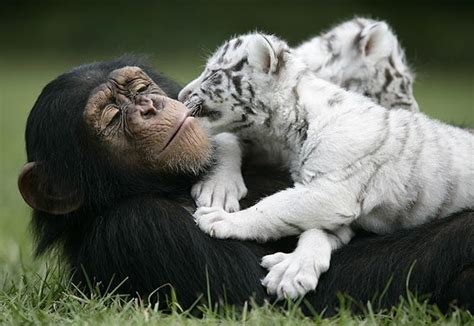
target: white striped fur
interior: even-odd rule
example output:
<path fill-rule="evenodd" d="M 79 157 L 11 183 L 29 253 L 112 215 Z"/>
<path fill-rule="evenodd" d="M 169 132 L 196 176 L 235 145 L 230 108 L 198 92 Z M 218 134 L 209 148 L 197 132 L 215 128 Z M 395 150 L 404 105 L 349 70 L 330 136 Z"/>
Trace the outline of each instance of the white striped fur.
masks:
<path fill-rule="evenodd" d="M 319 77 L 350 90 L 364 95 L 371 98 L 379 104 L 387 108 L 403 108 L 413 111 L 419 111 L 418 105 L 413 95 L 413 84 L 414 76 L 406 62 L 404 52 L 396 36 L 387 23 L 364 18 L 355 18 L 334 27 L 321 35 L 305 42 L 293 50 L 295 55 L 299 56 L 315 73 Z"/>
<path fill-rule="evenodd" d="M 421 224 L 436 218 L 441 218 L 461 210 L 474 207 L 474 136 L 465 131 L 428 118 L 423 114 L 401 109 L 386 109 L 367 98 L 319 78 L 303 58 L 289 49 L 285 42 L 273 36 L 255 33 L 242 36 L 228 42 L 211 58 L 204 73 L 183 90 L 188 98 L 187 104 L 206 112 L 203 123 L 216 133 L 224 131 L 233 131 L 245 140 L 251 140 L 257 153 L 266 152 L 289 168 L 295 183 L 293 187 L 265 198 L 250 208 L 230 214 L 218 207 L 202 207 L 194 214 L 201 229 L 215 237 L 265 241 L 291 235 L 302 234 L 297 249 L 292 253 L 284 255 L 279 253 L 265 257 L 262 264 L 271 270 L 263 282 L 270 292 L 280 296 L 295 297 L 315 288 L 320 274 L 329 268 L 331 251 L 348 242 L 352 235 L 349 225 L 356 224 L 375 233 L 384 233 Z M 219 85 L 228 85 L 223 91 L 214 92 L 217 83 L 206 85 L 205 81 L 220 75 Z M 238 85 L 233 81 L 239 75 Z M 231 68 L 241 64 L 238 70 Z"/>
<path fill-rule="evenodd" d="M 403 108 L 414 111 L 418 111 L 418 106 L 413 94 L 412 86 L 414 77 L 405 61 L 404 51 L 395 35 L 385 22 L 372 20 L 364 18 L 355 18 L 339 25 L 303 43 L 294 50 L 317 76 L 348 89 L 369 97 L 386 108 Z M 192 190 L 192 195 L 198 207 L 205 206 L 215 206 L 222 207 L 227 211 L 232 212 L 239 209 L 239 201 L 246 192 L 246 188 L 240 173 L 228 173 L 240 169 L 240 152 L 237 138 L 228 134 L 222 137 L 226 138 L 225 143 L 218 147 L 226 146 L 226 156 L 218 154 L 218 163 L 210 174 L 195 184 Z M 219 74 L 212 75 L 212 71 L 205 71 L 198 79 L 202 87 L 207 85 L 210 90 L 209 94 L 223 94 L 223 88 L 227 88 L 226 95 L 233 94 L 237 97 L 253 94 L 248 90 L 242 90 L 242 95 L 237 92 L 235 82 L 239 82 L 242 73 L 237 69 L 227 69 L 232 78 L 219 78 Z M 223 50 L 230 53 L 224 44 L 213 56 L 209 61 L 217 65 L 222 56 Z M 260 155 L 260 161 L 276 160 L 271 151 L 265 155 Z M 181 100 L 187 95 L 194 82 L 184 89 L 180 94 Z M 228 85 L 223 85 L 215 81 L 228 81 Z M 215 119 L 219 114 L 215 113 L 208 118 Z M 234 67 L 243 67 L 243 65 L 234 65 Z M 233 41 L 234 46 L 240 42 Z M 231 152 L 230 147 L 237 149 Z M 368 43 L 370 51 L 366 51 Z M 216 143 L 223 139 L 216 139 Z M 219 100 L 218 96 L 213 96 Z"/>

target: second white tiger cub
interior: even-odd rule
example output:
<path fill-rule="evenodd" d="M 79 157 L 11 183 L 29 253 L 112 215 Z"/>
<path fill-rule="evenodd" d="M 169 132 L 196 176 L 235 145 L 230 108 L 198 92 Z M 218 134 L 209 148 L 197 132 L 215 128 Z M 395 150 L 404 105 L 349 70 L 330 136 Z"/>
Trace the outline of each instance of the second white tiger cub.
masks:
<path fill-rule="evenodd" d="M 234 88 L 215 92 L 198 81 L 187 87 L 189 105 L 208 111 L 203 121 L 216 133 L 227 131 L 237 132 L 243 139 L 255 140 L 258 146 L 269 147 L 285 161 L 295 183 L 293 187 L 267 197 L 248 209 L 230 214 L 219 208 L 200 208 L 195 215 L 201 229 L 215 237 L 262 241 L 301 234 L 297 249 L 291 254 L 279 253 L 265 257 L 263 263 L 270 271 L 264 283 L 270 291 L 280 296 L 295 297 L 315 288 L 320 274 L 329 268 L 331 251 L 349 241 L 352 235 L 348 226 L 353 223 L 376 233 L 384 233 L 421 224 L 436 218 L 441 218 L 461 210 L 474 207 L 474 136 L 465 131 L 430 119 L 423 114 L 400 110 L 388 110 L 376 104 L 369 99 L 318 78 L 300 57 L 294 55 L 283 41 L 273 36 L 249 33 L 225 44 L 232 49 L 211 61 L 205 69 L 221 79 L 219 85 L 235 85 L 229 69 L 239 66 L 239 91 Z"/>

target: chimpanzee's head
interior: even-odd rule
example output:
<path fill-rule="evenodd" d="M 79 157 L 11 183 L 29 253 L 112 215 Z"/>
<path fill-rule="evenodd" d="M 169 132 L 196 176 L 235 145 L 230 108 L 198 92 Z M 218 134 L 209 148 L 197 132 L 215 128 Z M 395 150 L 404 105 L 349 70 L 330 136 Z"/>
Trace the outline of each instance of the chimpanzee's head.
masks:
<path fill-rule="evenodd" d="M 118 198 L 132 194 L 154 191 L 169 192 L 175 188 L 184 175 L 195 175 L 208 165 L 211 155 L 211 148 L 207 136 L 183 104 L 175 100 L 179 87 L 163 77 L 154 73 L 134 58 L 124 58 L 109 62 L 101 62 L 81 66 L 56 78 L 44 88 L 33 108 L 28 119 L 26 131 L 27 163 L 20 174 L 19 187 L 25 201 L 36 210 L 56 215 L 71 213 L 81 208 L 99 208 Z"/>

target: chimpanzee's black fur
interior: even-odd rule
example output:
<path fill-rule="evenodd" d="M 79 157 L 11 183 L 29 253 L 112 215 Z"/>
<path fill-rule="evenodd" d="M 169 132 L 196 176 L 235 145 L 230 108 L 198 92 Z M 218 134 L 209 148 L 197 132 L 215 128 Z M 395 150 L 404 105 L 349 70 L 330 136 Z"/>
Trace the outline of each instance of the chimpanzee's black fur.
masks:
<path fill-rule="evenodd" d="M 81 66 L 60 76 L 45 87 L 31 111 L 27 124 L 26 139 L 28 161 L 41 161 L 46 178 L 41 181 L 60 189 L 76 189 L 85 196 L 85 204 L 79 211 L 63 216 L 54 216 L 34 210 L 32 223 L 36 241 L 36 251 L 39 255 L 57 246 L 67 260 L 75 283 L 86 285 L 85 272 L 90 280 L 112 288 L 125 280 L 118 292 L 146 297 L 157 288 L 162 287 L 152 298 L 164 298 L 173 286 L 182 307 L 189 307 L 202 294 L 207 298 L 208 288 L 213 300 L 225 299 L 227 303 L 239 305 L 253 295 L 259 304 L 268 296 L 260 283 L 266 272 L 259 264 L 262 256 L 279 250 L 292 251 L 296 239 L 285 239 L 275 243 L 261 244 L 213 239 L 199 230 L 191 216 L 178 202 L 189 201 L 189 179 L 169 180 L 147 175 L 140 171 L 123 171 L 108 163 L 84 132 L 82 113 L 90 93 L 95 87 L 104 82 L 111 71 L 124 66 L 137 65 L 142 67 L 170 97 L 176 98 L 179 88 L 176 84 L 141 64 L 136 58 L 124 58 L 109 62 L 100 62 Z M 395 305 L 406 292 L 406 281 L 409 270 L 413 266 L 408 288 L 419 294 L 431 294 L 431 301 L 445 308 L 452 300 L 474 309 L 474 212 L 465 212 L 449 218 L 411 230 L 400 231 L 391 235 L 359 237 L 333 255 L 330 270 L 322 276 L 316 292 L 306 295 L 306 301 L 317 311 L 327 308 L 329 313 L 338 307 L 337 293 L 341 291 L 359 301 L 366 302 L 381 293 L 392 276 L 392 281 L 381 302 L 380 308 Z M 287 185 L 287 178 L 277 171 L 267 169 L 246 168 L 246 181 L 250 190 L 246 205 Z"/>

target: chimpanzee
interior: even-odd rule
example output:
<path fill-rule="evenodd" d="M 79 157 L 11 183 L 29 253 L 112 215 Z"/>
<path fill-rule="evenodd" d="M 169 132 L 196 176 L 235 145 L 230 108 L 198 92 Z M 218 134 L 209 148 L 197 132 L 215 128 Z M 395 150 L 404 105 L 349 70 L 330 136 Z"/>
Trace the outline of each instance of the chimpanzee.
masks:
<path fill-rule="evenodd" d="M 43 89 L 28 118 L 26 130 L 27 163 L 19 176 L 19 189 L 24 199 L 33 209 L 32 225 L 36 239 L 36 254 L 42 254 L 56 247 L 66 260 L 74 282 L 84 289 L 92 282 L 104 291 L 117 288 L 118 293 L 151 298 L 163 303 L 173 287 L 181 307 L 189 307 L 201 297 L 240 306 L 252 296 L 258 304 L 269 298 L 260 282 L 266 272 L 259 264 L 262 256 L 280 250 L 292 251 L 295 243 L 293 238 L 265 244 L 213 239 L 199 230 L 190 213 L 194 208 L 189 193 L 191 183 L 212 165 L 213 147 L 205 132 L 182 104 L 175 100 L 180 88 L 174 82 L 155 72 L 135 57 L 123 57 L 112 61 L 82 65 L 56 78 Z M 395 304 L 406 292 L 407 277 L 410 272 L 409 289 L 420 294 L 431 294 L 430 301 L 445 307 L 454 300 L 473 309 L 474 293 L 474 212 L 464 212 L 456 217 L 386 236 L 362 236 L 334 254 L 330 270 L 322 276 L 316 292 L 308 294 L 305 301 L 314 310 L 334 311 L 338 305 L 337 292 L 346 293 L 356 300 L 365 302 L 381 294 L 391 277 L 391 281 L 381 301 L 380 309 Z M 245 206 L 288 185 L 289 177 L 270 167 L 248 167 L 244 168 L 249 193 Z"/>

